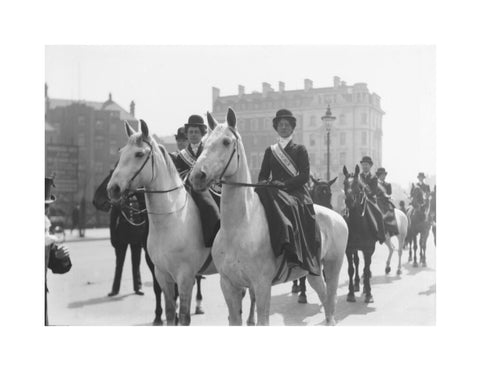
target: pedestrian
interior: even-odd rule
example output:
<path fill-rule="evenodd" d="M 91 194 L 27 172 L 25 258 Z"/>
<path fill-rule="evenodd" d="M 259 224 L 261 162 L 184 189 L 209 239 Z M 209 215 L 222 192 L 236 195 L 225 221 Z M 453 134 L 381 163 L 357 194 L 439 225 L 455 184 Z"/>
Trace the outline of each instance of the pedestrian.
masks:
<path fill-rule="evenodd" d="M 51 233 L 51 223 L 49 217 L 48 217 L 50 205 L 56 200 L 55 196 L 51 193 L 54 186 L 53 178 L 49 177 L 45 177 L 45 319 L 45 326 L 49 326 L 48 316 L 47 293 L 48 293 L 47 280 L 47 270 L 49 269 L 54 273 L 59 274 L 63 274 L 69 271 L 72 266 L 67 246 L 62 245 L 58 245 L 58 240 Z"/>
<path fill-rule="evenodd" d="M 134 194 L 126 199 L 126 204 L 123 209 L 116 205 L 113 205 L 110 212 L 110 235 L 111 245 L 115 248 L 116 264 L 114 278 L 112 289 L 108 296 L 115 296 L 119 293 L 124 262 L 128 246 L 130 246 L 132 264 L 133 286 L 135 294 L 140 295 L 144 295 L 142 288 L 142 284 L 140 270 L 141 252 L 146 242 L 147 228 L 146 219 L 143 213 L 136 211 L 146 207 L 140 208 L 138 197 L 141 195 Z"/>
<path fill-rule="evenodd" d="M 258 187 L 256 190 L 265 209 L 267 216 L 272 247 L 275 255 L 279 256 L 284 253 L 289 267 L 299 266 L 313 274 L 318 275 L 322 272 L 316 257 L 321 243 L 321 238 L 315 216 L 313 202 L 306 186 L 310 178 L 310 166 L 308 154 L 304 145 L 294 143 L 293 136 L 296 125 L 296 120 L 291 111 L 281 108 L 273 119 L 273 127 L 279 136 L 278 143 L 266 148 L 258 178 L 259 183 L 273 185 L 269 187 Z"/>

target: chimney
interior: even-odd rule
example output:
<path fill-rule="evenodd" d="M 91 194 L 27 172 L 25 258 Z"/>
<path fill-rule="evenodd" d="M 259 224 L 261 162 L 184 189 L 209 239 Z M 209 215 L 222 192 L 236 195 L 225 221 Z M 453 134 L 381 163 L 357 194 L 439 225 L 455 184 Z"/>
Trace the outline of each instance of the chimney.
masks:
<path fill-rule="evenodd" d="M 340 77 L 336 76 L 334 76 L 333 80 L 334 88 L 336 88 L 340 87 L 340 83 L 341 81 Z"/>
<path fill-rule="evenodd" d="M 313 81 L 309 79 L 304 79 L 304 87 L 305 91 L 308 91 L 312 89 L 313 87 Z"/>
<path fill-rule="evenodd" d="M 134 117 L 135 117 L 135 102 L 132 100 L 130 104 L 130 115 Z"/>
<path fill-rule="evenodd" d="M 262 92 L 263 96 L 265 96 L 269 93 L 268 92 L 272 91 L 271 85 L 269 83 L 263 82 L 262 85 Z"/>
<path fill-rule="evenodd" d="M 45 90 L 45 99 L 48 99 L 48 85 L 49 84 L 45 83 L 45 88 L 44 86 Z"/>
<path fill-rule="evenodd" d="M 108 101 L 111 102 L 112 100 L 112 94 L 110 91 Z"/>
<path fill-rule="evenodd" d="M 216 87 L 212 87 L 212 102 L 214 103 L 220 96 L 220 89 Z"/>
<path fill-rule="evenodd" d="M 283 81 L 279 81 L 278 85 L 279 87 L 279 92 L 281 92 L 281 93 L 285 91 L 285 83 Z"/>
<path fill-rule="evenodd" d="M 245 87 L 242 85 L 238 85 L 238 94 L 239 96 L 243 96 L 245 93 Z"/>
<path fill-rule="evenodd" d="M 48 86 L 46 82 L 45 85 L 45 117 L 46 119 L 47 112 L 49 109 L 49 103 L 48 90 Z"/>

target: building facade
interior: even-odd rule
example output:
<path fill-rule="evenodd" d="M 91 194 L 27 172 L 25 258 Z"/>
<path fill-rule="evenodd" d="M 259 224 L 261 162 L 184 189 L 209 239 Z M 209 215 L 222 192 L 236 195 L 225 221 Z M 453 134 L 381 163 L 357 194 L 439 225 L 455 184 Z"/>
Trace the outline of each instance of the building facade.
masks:
<path fill-rule="evenodd" d="M 54 205 L 69 215 L 77 204 L 85 203 L 86 211 L 86 226 L 108 226 L 109 218 L 108 214 L 96 211 L 92 204 L 93 196 L 97 187 L 113 168 L 118 158 L 118 150 L 125 145 L 126 139 L 124 125 L 125 119 L 137 130 L 138 123 L 134 116 L 135 112 L 135 102 L 131 102 L 130 113 L 113 101 L 111 93 L 105 102 L 79 101 L 63 99 L 53 99 L 48 96 L 48 89 L 45 85 L 45 171 L 47 176 L 55 173 L 56 187 L 54 191 L 58 201 Z"/>
<path fill-rule="evenodd" d="M 304 88 L 300 90 L 286 90 L 284 82 L 279 82 L 276 92 L 266 81 L 262 85 L 262 92 L 245 93 L 245 86 L 239 85 L 237 95 L 220 96 L 220 89 L 212 87 L 212 111 L 215 118 L 220 121 L 224 121 L 228 106 L 232 107 L 237 115 L 238 128 L 245 146 L 249 166 L 253 179 L 257 179 L 265 149 L 276 141 L 277 136 L 272 126 L 272 119 L 278 109 L 285 108 L 291 110 L 297 119 L 297 126 L 295 132 L 295 140 L 306 146 L 310 158 L 311 172 L 315 177 L 325 179 L 327 171 L 327 135 L 321 119 L 325 114 L 328 104 L 331 108 L 332 115 L 336 117 L 330 136 L 330 172 L 332 178 L 342 173 L 343 164 L 351 171 L 364 155 L 371 156 L 376 168 L 382 165 L 382 118 L 384 114 L 380 104 L 380 96 L 373 92 L 370 92 L 366 83 L 356 83 L 349 85 L 336 76 L 333 79 L 333 86 L 314 88 L 312 80 L 304 79 Z"/>

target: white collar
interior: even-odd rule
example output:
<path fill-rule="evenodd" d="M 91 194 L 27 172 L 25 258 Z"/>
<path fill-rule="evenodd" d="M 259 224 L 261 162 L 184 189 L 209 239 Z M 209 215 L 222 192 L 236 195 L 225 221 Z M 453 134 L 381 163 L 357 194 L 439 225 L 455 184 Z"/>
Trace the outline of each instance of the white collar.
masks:
<path fill-rule="evenodd" d="M 285 138 L 281 137 L 279 137 L 279 141 L 278 142 L 282 149 L 284 149 L 292 139 L 293 135 L 293 132 L 289 137 Z"/>
<path fill-rule="evenodd" d="M 201 144 L 201 142 L 197 143 L 199 144 L 193 144 L 191 143 L 190 145 L 191 149 L 194 151 L 195 155 L 198 150 Z"/>

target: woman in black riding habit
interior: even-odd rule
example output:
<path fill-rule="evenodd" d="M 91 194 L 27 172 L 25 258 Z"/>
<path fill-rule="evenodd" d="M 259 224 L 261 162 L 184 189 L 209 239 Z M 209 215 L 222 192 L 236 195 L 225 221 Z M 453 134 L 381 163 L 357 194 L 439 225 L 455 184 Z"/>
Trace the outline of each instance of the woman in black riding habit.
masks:
<path fill-rule="evenodd" d="M 289 267 L 298 266 L 316 275 L 320 275 L 320 269 L 316 256 L 320 243 L 320 234 L 315 221 L 315 214 L 312 200 L 306 186 L 309 180 L 310 174 L 309 158 L 305 146 L 293 142 L 293 135 L 296 125 L 296 119 L 288 109 L 280 109 L 273 119 L 273 127 L 277 132 L 279 136 L 278 142 L 266 149 L 258 179 L 260 183 L 268 183 L 274 186 L 270 187 L 260 187 L 256 189 L 267 214 L 271 243 L 276 257 L 285 252 Z"/>

